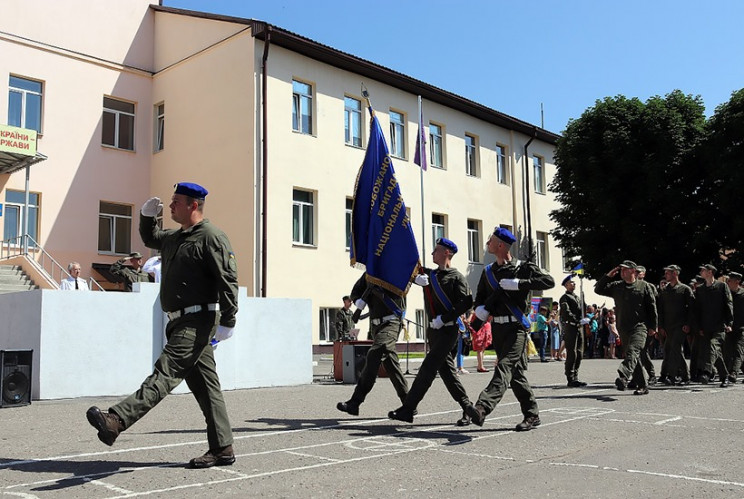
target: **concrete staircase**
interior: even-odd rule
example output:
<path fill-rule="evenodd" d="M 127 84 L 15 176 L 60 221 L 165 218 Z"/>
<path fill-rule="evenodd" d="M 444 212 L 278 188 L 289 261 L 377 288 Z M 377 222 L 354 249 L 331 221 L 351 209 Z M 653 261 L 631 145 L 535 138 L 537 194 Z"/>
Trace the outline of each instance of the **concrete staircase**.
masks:
<path fill-rule="evenodd" d="M 11 265 L 0 265 L 0 294 L 38 289 L 38 287 L 19 266 Z"/>

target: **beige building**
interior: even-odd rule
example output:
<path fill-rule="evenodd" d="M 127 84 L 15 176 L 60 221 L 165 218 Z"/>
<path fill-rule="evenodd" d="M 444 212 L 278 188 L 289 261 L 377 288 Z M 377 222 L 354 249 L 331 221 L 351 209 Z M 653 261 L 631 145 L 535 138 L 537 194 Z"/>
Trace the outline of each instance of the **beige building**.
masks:
<path fill-rule="evenodd" d="M 121 2 L 5 0 L 0 18 L 0 86 L 9 98 L 0 100 L 0 118 L 8 116 L 6 124 L 39 130 L 38 150 L 49 158 L 30 169 L 29 233 L 57 262 L 80 261 L 84 273 L 111 288 L 105 268 L 122 255 L 137 250 L 149 256 L 137 233 L 139 206 L 153 194 L 168 202 L 176 181 L 193 181 L 209 188 L 205 214 L 230 236 L 238 260 L 240 285 L 252 296 L 311 298 L 314 345 L 332 340 L 333 314 L 361 272 L 349 266 L 349 209 L 357 172 L 364 156 L 370 116 L 360 92 L 365 84 L 386 136 L 424 262 L 428 264 L 435 235 L 446 235 L 462 248 L 453 262 L 475 285 L 485 262 L 484 242 L 495 225 L 506 225 L 526 239 L 524 180 L 527 172 L 532 238 L 536 245 L 538 262 L 559 282 L 565 274 L 561 251 L 548 235 L 553 226 L 547 215 L 557 202 L 547 188 L 555 172 L 553 157 L 557 135 L 433 86 L 263 22 L 163 7 L 145 0 Z M 3 241 L 23 233 L 25 175 L 20 172 L 0 174 Z M 422 176 L 413 161 L 418 122 L 418 96 L 422 96 L 424 121 L 428 129 L 428 170 Z M 421 292 L 414 287 L 408 299 L 408 318 L 423 322 Z M 559 286 L 545 294 L 557 299 L 564 290 Z M 164 226 L 175 226 L 165 213 Z"/>

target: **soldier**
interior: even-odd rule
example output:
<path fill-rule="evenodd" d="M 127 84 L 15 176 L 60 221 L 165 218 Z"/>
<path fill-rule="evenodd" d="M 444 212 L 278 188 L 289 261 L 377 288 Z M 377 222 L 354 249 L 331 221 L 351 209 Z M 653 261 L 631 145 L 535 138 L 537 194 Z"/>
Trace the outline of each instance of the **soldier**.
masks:
<path fill-rule="evenodd" d="M 660 381 L 666 385 L 674 385 L 678 375 L 680 378 L 679 384 L 686 385 L 690 383 L 690 373 L 683 354 L 683 347 L 686 337 L 690 332 L 694 316 L 694 295 L 691 288 L 679 281 L 680 267 L 676 265 L 670 265 L 664 268 L 664 275 L 665 279 L 660 291 L 658 304 L 659 322 L 659 334 L 664 339 L 664 359 L 662 363 Z"/>
<path fill-rule="evenodd" d="M 578 372 L 583 357 L 584 347 L 584 335 L 580 323 L 582 319 L 582 311 L 580 301 L 574 292 L 576 285 L 573 279 L 575 274 L 570 274 L 561 282 L 566 291 L 561 297 L 559 301 L 560 313 L 560 317 L 566 348 L 565 372 L 568 387 L 581 387 L 586 386 L 586 383 L 578 380 Z"/>
<path fill-rule="evenodd" d="M 445 238 L 438 238 L 432 254 L 433 261 L 439 267 L 435 270 L 424 269 L 425 273 L 417 276 L 416 283 L 425 285 L 424 296 L 426 309 L 432 319 L 426 331 L 430 349 L 423 362 L 402 406 L 388 414 L 389 418 L 411 423 L 418 405 L 425 395 L 438 373 L 452 397 L 463 409 L 470 404 L 467 394 L 457 375 L 452 351 L 458 342 L 460 316 L 471 308 L 473 301 L 471 293 L 465 277 L 456 269 L 451 266 L 451 259 L 458 249 L 454 242 Z M 459 426 L 466 426 L 470 422 L 465 415 L 458 422 Z"/>
<path fill-rule="evenodd" d="M 657 378 L 655 374 L 655 366 L 653 365 L 651 353 L 656 350 L 657 339 L 656 336 L 648 335 L 644 346 L 640 354 L 640 361 L 642 366 L 646 371 L 648 375 L 648 385 L 654 385 L 657 383 Z M 658 303 L 658 291 L 655 285 L 645 281 L 646 269 L 644 266 L 638 265 L 636 275 L 637 279 L 643 281 L 648 287 L 653 294 Z"/>
<path fill-rule="evenodd" d="M 348 295 L 342 298 L 343 303 L 343 307 L 337 311 L 335 321 L 336 330 L 337 336 L 336 341 L 347 341 L 351 339 L 350 332 L 353 329 L 354 325 L 352 318 L 354 313 L 350 309 L 352 302 Z"/>
<path fill-rule="evenodd" d="M 696 302 L 698 335 L 696 339 L 700 344 L 698 352 L 699 358 L 699 365 L 703 371 L 700 377 L 700 383 L 708 384 L 713 374 L 713 366 L 717 369 L 722 389 L 729 386 L 728 372 L 722 354 L 722 348 L 725 335 L 732 331 L 733 317 L 733 310 L 732 297 L 729 287 L 722 282 L 715 280 L 715 274 L 717 270 L 711 263 L 700 266 L 700 274 L 705 282 L 696 289 Z"/>
<path fill-rule="evenodd" d="M 731 383 L 735 383 L 742 364 L 742 357 L 744 353 L 744 288 L 741 287 L 742 274 L 737 272 L 730 272 L 728 278 L 727 283 L 731 292 L 733 307 L 733 326 L 731 331 L 725 335 L 724 350 L 726 364 L 729 372 L 728 378 Z"/>
<path fill-rule="evenodd" d="M 487 251 L 495 256 L 496 261 L 484 269 L 478 285 L 475 301 L 477 318 L 482 321 L 493 315 L 493 343 L 499 360 L 490 383 L 480 394 L 476 404 L 466 406 L 466 411 L 476 425 L 482 426 L 487 415 L 492 412 L 510 386 L 519 402 L 524 418 L 516 427 L 516 431 L 527 431 L 540 425 L 538 405 L 525 373 L 527 365 L 526 344 L 530 324 L 524 313 L 530 305 L 531 290 L 544 290 L 552 288 L 555 284 L 553 278 L 532 263 L 513 261 L 509 249 L 516 240 L 515 236 L 506 229 L 497 226 L 487 242 Z M 472 327 L 477 330 L 480 326 L 476 324 Z"/>
<path fill-rule="evenodd" d="M 649 393 L 644 370 L 639 364 L 640 352 L 644 345 L 647 337 L 656 333 L 658 317 L 654 295 L 644 281 L 636 280 L 636 273 L 637 265 L 629 260 L 624 260 L 621 264 L 602 276 L 595 285 L 595 293 L 610 297 L 614 299 L 617 311 L 617 328 L 620 335 L 625 358 L 618 369 L 619 377 L 614 381 L 618 390 L 625 391 L 631 378 L 635 382 L 636 388 L 633 395 L 645 395 Z M 620 272 L 621 280 L 617 281 L 611 281 L 616 275 Z"/>
<path fill-rule="evenodd" d="M 353 415 L 359 415 L 359 407 L 373 387 L 377 378 L 380 364 L 383 364 L 401 402 L 405 401 L 408 391 L 408 386 L 400 367 L 396 347 L 402 324 L 401 318 L 405 309 L 405 299 L 379 287 L 367 283 L 365 272 L 354 285 L 350 297 L 354 302 L 357 309 L 362 310 L 369 304 L 370 330 L 373 342 L 367 354 L 365 364 L 351 398 L 345 402 L 339 402 L 336 407 L 340 411 Z M 368 294 L 369 303 L 365 302 L 362 297 L 369 286 L 373 286 Z"/>
<path fill-rule="evenodd" d="M 118 260 L 110 266 L 110 272 L 124 282 L 125 292 L 132 292 L 132 286 L 134 282 L 150 282 L 149 274 L 141 269 L 142 255 L 138 252 L 132 252 L 129 256 Z M 129 262 L 132 266 L 125 266 L 125 262 Z"/>
<path fill-rule="evenodd" d="M 94 405 L 86 413 L 89 423 L 98 430 L 98 438 L 107 445 L 113 445 L 119 434 L 143 417 L 185 379 L 206 419 L 209 449 L 205 454 L 190 461 L 190 468 L 206 468 L 233 464 L 235 460 L 231 427 L 218 377 L 211 340 L 225 340 L 232 336 L 236 318 L 238 297 L 237 266 L 227 235 L 203 217 L 203 207 L 208 190 L 194 183 L 177 183 L 170 206 L 171 218 L 182 227 L 177 230 L 163 230 L 158 227 L 156 218 L 163 205 L 158 197 L 151 198 L 142 205 L 139 230 L 145 246 L 162 251 L 163 270 L 160 292 L 161 307 L 169 318 L 166 330 L 167 343 L 155 364 L 154 372 L 143 382 L 139 390 L 104 412 Z"/>

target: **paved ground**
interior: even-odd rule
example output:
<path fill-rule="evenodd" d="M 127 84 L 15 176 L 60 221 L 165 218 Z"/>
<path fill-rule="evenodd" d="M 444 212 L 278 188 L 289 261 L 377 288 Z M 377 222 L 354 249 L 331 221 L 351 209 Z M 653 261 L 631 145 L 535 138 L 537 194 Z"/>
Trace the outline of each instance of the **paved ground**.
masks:
<path fill-rule="evenodd" d="M 357 418 L 336 411 L 335 403 L 348 398 L 353 388 L 324 378 L 331 368 L 330 356 L 319 357 L 314 384 L 305 386 L 232 391 L 225 393 L 235 431 L 237 462 L 231 467 L 189 471 L 183 464 L 206 450 L 202 417 L 190 395 L 172 395 L 128 431 L 110 449 L 99 442 L 83 416 L 89 405 L 107 406 L 113 399 L 83 399 L 35 402 L 30 406 L 0 409 L 0 494 L 4 497 L 105 498 L 147 496 L 162 498 L 231 497 L 511 497 L 632 498 L 744 497 L 742 448 L 744 384 L 723 390 L 716 385 L 658 388 L 643 398 L 615 390 L 613 382 L 618 361 L 587 360 L 582 367 L 582 378 L 591 384 L 583 389 L 565 388 L 561 363 L 531 363 L 528 375 L 538 396 L 543 425 L 531 432 L 515 433 L 512 427 L 521 420 L 518 405 L 510 392 L 482 428 L 453 426 L 460 413 L 438 378 L 419 408 L 419 415 L 411 426 L 386 420 L 386 413 L 397 405 L 390 381 L 381 378 Z M 461 378 L 474 399 L 491 375 L 474 373 Z M 411 363 L 409 370 L 414 374 L 419 364 Z"/>

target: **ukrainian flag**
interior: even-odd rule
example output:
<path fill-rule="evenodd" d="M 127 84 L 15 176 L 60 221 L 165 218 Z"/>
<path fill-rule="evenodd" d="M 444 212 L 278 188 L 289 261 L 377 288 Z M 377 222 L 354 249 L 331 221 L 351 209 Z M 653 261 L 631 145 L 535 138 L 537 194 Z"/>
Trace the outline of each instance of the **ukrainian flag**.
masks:
<path fill-rule="evenodd" d="M 584 266 L 582 262 L 579 262 L 571 271 L 577 275 L 583 275 L 584 273 Z"/>

